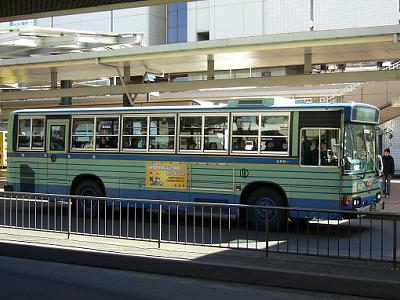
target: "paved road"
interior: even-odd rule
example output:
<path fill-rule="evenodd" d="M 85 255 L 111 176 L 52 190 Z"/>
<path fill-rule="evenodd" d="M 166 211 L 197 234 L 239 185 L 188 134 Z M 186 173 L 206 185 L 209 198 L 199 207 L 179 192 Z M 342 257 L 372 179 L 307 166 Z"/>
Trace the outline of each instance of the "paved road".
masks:
<path fill-rule="evenodd" d="M 76 266 L 11 258 L 0 257 L 0 290 L 1 298 L 9 300 L 19 299 L 42 300 L 49 299 L 53 300 L 72 299 L 76 300 L 83 299 L 107 300 L 114 299 L 156 300 L 160 299 L 171 300 L 189 299 L 194 300 L 215 299 L 244 300 L 242 299 L 263 300 L 294 299 L 301 300 L 322 299 L 355 300 L 368 299 L 363 298 L 322 293 L 317 293 L 276 288 L 244 285 L 165 276 L 123 271 Z"/>

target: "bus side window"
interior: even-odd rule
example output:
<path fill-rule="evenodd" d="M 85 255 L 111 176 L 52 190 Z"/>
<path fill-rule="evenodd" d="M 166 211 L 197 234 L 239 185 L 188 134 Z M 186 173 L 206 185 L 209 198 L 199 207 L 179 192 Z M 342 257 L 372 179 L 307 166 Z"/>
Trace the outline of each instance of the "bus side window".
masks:
<path fill-rule="evenodd" d="M 309 128 L 307 129 L 302 129 L 301 134 L 301 164 L 307 166 L 337 166 L 338 164 L 337 147 L 336 142 L 338 139 L 339 129 L 319 129 Z"/>
<path fill-rule="evenodd" d="M 149 129 L 149 150 L 157 149 L 158 150 L 173 150 L 175 143 L 175 116 L 151 116 L 149 123 L 150 124 Z"/>
<path fill-rule="evenodd" d="M 122 140 L 122 149 L 125 150 L 145 151 L 147 147 L 147 138 L 148 130 L 147 126 L 148 118 L 147 116 L 138 116 L 128 115 L 123 117 Z M 149 148 L 152 148 L 151 144 Z"/>
<path fill-rule="evenodd" d="M 228 150 L 228 115 L 211 115 L 209 116 L 205 116 L 204 125 L 204 151 L 217 151 L 224 152 Z"/>
<path fill-rule="evenodd" d="M 110 149 L 114 150 L 118 149 L 119 125 L 119 117 L 115 116 L 108 117 L 96 117 L 96 149 Z"/>
<path fill-rule="evenodd" d="M 304 165 L 314 166 L 318 166 L 319 162 L 319 129 L 303 129 L 302 131 L 301 146 L 301 164 Z"/>

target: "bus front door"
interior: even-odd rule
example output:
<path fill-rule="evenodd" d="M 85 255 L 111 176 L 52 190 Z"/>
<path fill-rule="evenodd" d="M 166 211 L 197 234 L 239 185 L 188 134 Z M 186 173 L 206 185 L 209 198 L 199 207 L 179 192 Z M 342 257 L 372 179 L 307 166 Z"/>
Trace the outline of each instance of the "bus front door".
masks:
<path fill-rule="evenodd" d="M 47 136 L 46 140 L 47 158 L 47 193 L 65 194 L 69 194 L 69 190 L 67 168 L 67 153 L 69 145 L 68 141 L 69 123 L 69 119 L 59 119 L 55 120 L 51 119 L 47 121 Z"/>

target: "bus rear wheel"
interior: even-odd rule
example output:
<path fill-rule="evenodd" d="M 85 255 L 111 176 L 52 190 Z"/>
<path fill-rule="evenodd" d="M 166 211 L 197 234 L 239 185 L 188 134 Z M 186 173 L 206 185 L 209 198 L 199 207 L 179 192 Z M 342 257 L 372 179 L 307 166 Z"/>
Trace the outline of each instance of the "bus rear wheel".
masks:
<path fill-rule="evenodd" d="M 80 215 L 85 216 L 96 216 L 104 210 L 105 204 L 103 200 L 90 199 L 80 198 L 76 198 L 75 202 L 76 208 L 79 212 Z M 89 179 L 81 182 L 77 185 L 74 194 L 84 196 L 96 198 L 94 197 L 104 197 L 104 193 L 102 189 L 98 183 L 93 180 Z"/>
<path fill-rule="evenodd" d="M 282 195 L 277 191 L 273 189 L 265 188 L 258 188 L 249 195 L 248 202 L 249 205 L 253 205 L 271 207 L 270 209 L 254 208 L 249 209 L 249 221 L 250 225 L 254 228 L 261 229 L 265 229 L 266 225 L 266 213 L 268 213 L 268 227 L 270 231 L 280 231 L 284 229 L 287 223 L 287 211 L 282 209 L 273 209 L 273 207 L 285 207 L 285 202 Z"/>

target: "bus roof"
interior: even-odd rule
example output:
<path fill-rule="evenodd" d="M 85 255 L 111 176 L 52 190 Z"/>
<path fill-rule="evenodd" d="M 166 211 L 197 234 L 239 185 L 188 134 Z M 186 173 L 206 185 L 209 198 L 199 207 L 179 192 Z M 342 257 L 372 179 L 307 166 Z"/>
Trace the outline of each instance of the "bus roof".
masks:
<path fill-rule="evenodd" d="M 356 106 L 363 106 L 378 109 L 377 107 L 367 104 L 350 102 L 351 103 L 319 104 L 302 104 L 282 105 L 260 106 L 246 105 L 240 106 L 219 105 L 205 106 L 157 106 L 135 107 L 101 107 L 93 108 L 95 107 L 83 108 L 62 108 L 40 109 L 24 109 L 15 111 L 16 114 L 54 114 L 58 115 L 63 114 L 80 114 L 103 113 L 123 113 L 163 111 L 168 111 L 172 112 L 179 111 L 211 111 L 216 110 L 220 111 L 243 110 L 322 110 L 347 110 L 351 111 L 352 108 Z"/>

